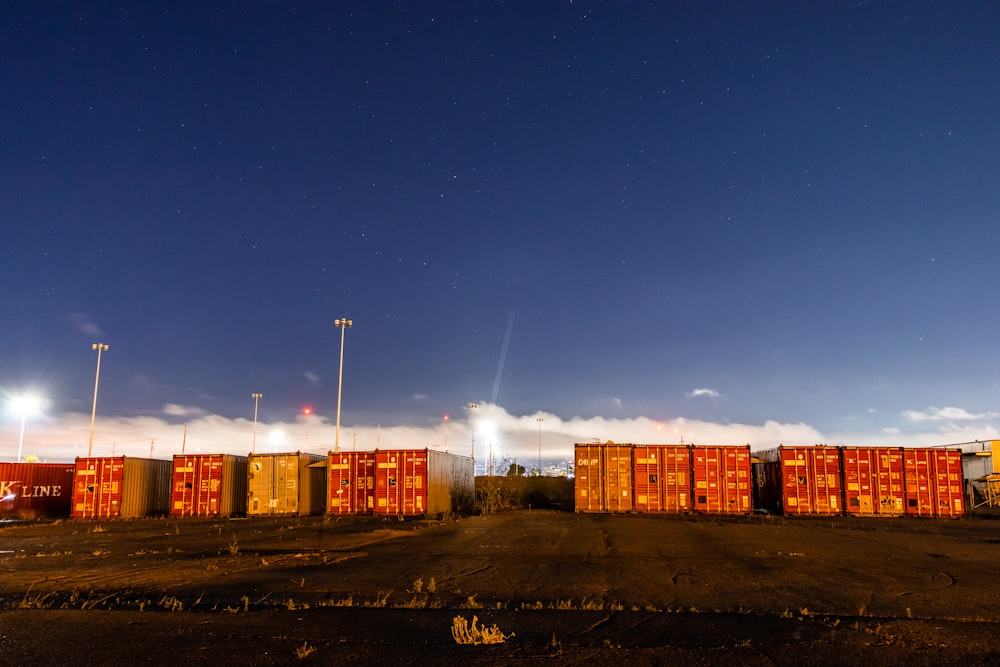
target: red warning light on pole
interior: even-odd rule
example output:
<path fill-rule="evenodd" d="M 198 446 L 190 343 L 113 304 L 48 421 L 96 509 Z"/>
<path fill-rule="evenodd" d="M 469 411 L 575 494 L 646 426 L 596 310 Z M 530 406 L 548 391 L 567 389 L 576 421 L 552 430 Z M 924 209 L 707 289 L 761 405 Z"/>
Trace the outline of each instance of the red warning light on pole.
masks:
<path fill-rule="evenodd" d="M 309 416 L 312 412 L 312 408 L 310 407 L 304 407 L 303 410 L 303 414 Z"/>

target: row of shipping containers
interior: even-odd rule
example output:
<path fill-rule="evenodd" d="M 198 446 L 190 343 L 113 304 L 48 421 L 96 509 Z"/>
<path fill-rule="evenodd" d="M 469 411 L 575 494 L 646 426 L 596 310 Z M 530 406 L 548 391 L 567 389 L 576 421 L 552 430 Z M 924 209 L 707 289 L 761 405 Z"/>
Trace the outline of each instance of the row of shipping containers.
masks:
<path fill-rule="evenodd" d="M 964 515 L 965 505 L 961 449 L 884 447 L 782 446 L 751 455 L 749 446 L 639 445 L 609 443 L 576 445 L 575 503 L 577 512 L 702 513 L 745 514 L 758 510 L 795 515 L 837 516 L 841 515 L 955 517 Z"/>
<path fill-rule="evenodd" d="M 947 448 L 862 447 L 813 445 L 804 447 L 784 446 L 758 453 L 754 468 L 760 508 L 789 515 L 914 516 L 953 518 L 965 515 L 965 489 L 961 449 Z"/>
<path fill-rule="evenodd" d="M 575 505 L 578 512 L 702 513 L 747 514 L 753 510 L 752 500 L 751 457 L 750 446 L 639 445 L 608 443 L 600 444 L 575 444 Z"/>
<path fill-rule="evenodd" d="M 75 518 L 134 518 L 159 515 L 202 517 L 334 514 L 375 514 L 413 516 L 451 511 L 455 505 L 463 503 L 474 494 L 472 459 L 431 449 L 315 454 L 297 452 L 241 456 L 225 454 L 175 455 L 172 460 L 125 457 L 81 457 L 71 464 L 25 463 L 0 463 L 0 516 L 21 519 L 67 516 Z"/>

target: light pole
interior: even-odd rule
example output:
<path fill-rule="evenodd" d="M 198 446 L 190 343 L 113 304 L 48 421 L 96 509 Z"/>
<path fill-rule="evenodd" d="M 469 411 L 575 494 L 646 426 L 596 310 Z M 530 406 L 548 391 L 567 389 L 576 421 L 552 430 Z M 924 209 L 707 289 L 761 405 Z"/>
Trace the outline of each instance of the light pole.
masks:
<path fill-rule="evenodd" d="M 444 448 L 447 452 L 448 444 L 448 426 L 449 418 L 448 414 L 443 416 L 444 428 Z"/>
<path fill-rule="evenodd" d="M 475 433 L 474 420 L 475 410 L 479 407 L 477 403 L 469 403 L 468 406 L 470 409 L 470 420 L 471 442 L 471 457 L 473 461 L 473 475 L 475 478 Z"/>
<path fill-rule="evenodd" d="M 335 453 L 339 453 L 339 439 L 342 391 L 343 358 L 344 354 L 344 344 L 346 329 L 352 327 L 353 321 L 345 318 L 335 319 L 334 326 L 341 329 L 341 342 L 339 372 L 338 383 L 338 396 L 335 439 Z"/>
<path fill-rule="evenodd" d="M 251 396 L 254 399 L 255 403 L 253 427 L 252 453 L 255 453 L 257 423 L 258 411 L 259 399 L 262 398 L 262 393 L 252 393 Z"/>
<path fill-rule="evenodd" d="M 538 423 L 538 475 L 541 476 L 542 475 L 541 454 L 541 423 L 545 420 L 541 417 L 537 417 L 536 420 Z"/>
<path fill-rule="evenodd" d="M 98 351 L 95 381 L 95 386 L 93 400 L 92 415 L 89 438 L 88 449 L 88 458 L 92 456 L 92 448 L 96 410 L 96 403 L 97 399 L 101 357 L 101 352 L 109 349 L 108 344 L 96 343 L 92 343 L 92 350 Z"/>

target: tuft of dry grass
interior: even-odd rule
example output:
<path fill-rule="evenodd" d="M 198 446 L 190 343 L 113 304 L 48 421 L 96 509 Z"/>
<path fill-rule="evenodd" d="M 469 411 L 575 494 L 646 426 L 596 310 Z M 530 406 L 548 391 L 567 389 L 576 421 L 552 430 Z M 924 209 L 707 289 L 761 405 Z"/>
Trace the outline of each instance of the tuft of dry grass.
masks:
<path fill-rule="evenodd" d="M 496 624 L 491 627 L 479 626 L 477 617 L 473 616 L 471 624 L 462 616 L 457 616 L 453 618 L 452 634 L 457 644 L 467 645 L 496 644 L 503 643 L 508 639 L 514 636 L 514 632 L 508 635 L 499 630 Z"/>

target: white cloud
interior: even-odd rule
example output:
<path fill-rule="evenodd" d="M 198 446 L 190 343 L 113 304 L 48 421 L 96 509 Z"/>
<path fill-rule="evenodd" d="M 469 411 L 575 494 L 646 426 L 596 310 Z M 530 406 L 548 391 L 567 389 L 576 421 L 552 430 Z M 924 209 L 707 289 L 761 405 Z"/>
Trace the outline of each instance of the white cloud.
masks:
<path fill-rule="evenodd" d="M 89 315 L 82 313 L 71 313 L 68 317 L 69 321 L 79 329 L 82 333 L 96 337 L 103 336 L 103 332 L 97 324 L 93 322 Z"/>
<path fill-rule="evenodd" d="M 199 417 L 208 414 L 203 409 L 195 407 L 185 406 L 169 403 L 164 405 L 162 412 L 166 415 L 170 416 L 189 417 Z"/>
<path fill-rule="evenodd" d="M 474 413 L 476 463 L 481 466 L 491 452 L 498 461 L 507 458 L 532 467 L 539 456 L 539 435 L 543 461 L 572 460 L 574 443 L 605 442 L 644 444 L 674 444 L 680 442 L 707 445 L 749 444 L 754 452 L 784 444 L 928 446 L 987 440 L 998 432 L 990 422 L 967 421 L 960 427 L 946 421 L 932 423 L 934 428 L 904 433 L 891 425 L 882 424 L 867 432 L 824 433 L 810 424 L 768 420 L 760 424 L 720 423 L 680 418 L 665 421 L 646 418 L 564 417 L 544 411 L 516 416 L 495 404 L 481 403 Z M 164 416 L 96 417 L 93 447 L 94 456 L 124 455 L 148 458 L 154 442 L 153 457 L 166 458 L 185 452 L 248 454 L 253 446 L 253 421 L 207 414 L 186 406 L 170 404 L 163 407 Z M 473 411 L 467 408 L 462 415 L 429 426 L 387 426 L 341 423 L 340 449 L 344 450 L 432 448 L 470 457 L 472 448 L 469 417 Z M 87 455 L 90 412 L 29 419 L 24 436 L 24 453 L 38 455 L 42 461 L 69 461 Z M 335 447 L 335 422 L 322 414 L 311 416 L 307 433 L 298 417 L 286 422 L 257 422 L 256 451 L 305 451 L 324 454 Z M 0 460 L 15 460 L 20 420 L 0 419 Z M 181 415 L 187 424 L 186 437 L 184 425 L 176 422 Z M 283 440 L 272 437 L 282 432 Z"/>
<path fill-rule="evenodd" d="M 919 411 L 911 410 L 903 412 L 903 416 L 912 422 L 961 421 L 984 420 L 993 419 L 1000 416 L 1000 413 L 995 412 L 973 413 L 961 408 L 955 407 L 946 407 L 942 408 L 934 407 L 930 407 L 925 411 Z"/>
<path fill-rule="evenodd" d="M 721 393 L 716 390 L 709 388 L 696 388 L 686 394 L 690 398 L 696 398 L 700 397 L 717 398 L 721 397 Z"/>
<path fill-rule="evenodd" d="M 416 401 L 423 401 L 427 399 L 428 398 L 427 394 L 420 393 L 416 393 L 412 395 L 412 399 Z"/>
<path fill-rule="evenodd" d="M 308 371 L 304 371 L 303 375 L 309 384 L 315 386 L 320 384 L 320 376 L 314 372 Z"/>

